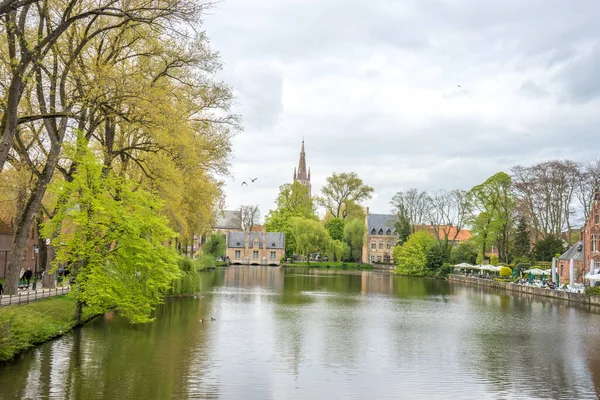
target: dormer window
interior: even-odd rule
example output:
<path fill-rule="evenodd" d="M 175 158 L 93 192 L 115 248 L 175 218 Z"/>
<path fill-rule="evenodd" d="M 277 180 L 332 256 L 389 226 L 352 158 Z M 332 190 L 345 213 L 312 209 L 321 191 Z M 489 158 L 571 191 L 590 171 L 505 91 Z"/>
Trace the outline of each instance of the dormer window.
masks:
<path fill-rule="evenodd" d="M 386 235 L 390 235 L 391 234 L 391 230 L 389 227 L 386 232 Z"/>
<path fill-rule="evenodd" d="M 274 243 L 272 243 L 272 247 L 275 247 L 277 245 Z"/>
<path fill-rule="evenodd" d="M 380 234 L 378 235 L 381 235 L 383 234 L 383 230 L 381 227 L 378 233 Z"/>
<path fill-rule="evenodd" d="M 375 235 L 376 233 L 376 231 L 374 227 L 371 231 L 371 235 Z"/>

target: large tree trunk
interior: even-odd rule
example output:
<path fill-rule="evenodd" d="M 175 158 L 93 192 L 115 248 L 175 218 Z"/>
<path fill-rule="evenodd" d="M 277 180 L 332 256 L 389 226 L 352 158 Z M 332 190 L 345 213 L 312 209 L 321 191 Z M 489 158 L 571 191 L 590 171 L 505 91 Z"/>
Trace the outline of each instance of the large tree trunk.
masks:
<path fill-rule="evenodd" d="M 6 279 L 6 294 L 18 294 L 18 283 L 19 275 L 22 265 L 23 254 L 27 237 L 35 216 L 39 209 L 42 200 L 46 191 L 47 186 L 58 162 L 60 147 L 53 144 L 46 164 L 42 173 L 36 182 L 15 224 L 14 236 L 11 248 L 12 252 Z"/>
<path fill-rule="evenodd" d="M 42 279 L 42 284 L 43 288 L 47 288 L 52 289 L 56 287 L 56 282 L 55 273 L 50 273 L 52 266 L 51 264 L 54 259 L 55 255 L 54 248 L 51 243 L 46 248 L 47 257 L 46 258 L 45 269 L 45 273 Z"/>
<path fill-rule="evenodd" d="M 11 84 L 9 87 L 7 101 L 2 122 L 2 135 L 0 138 L 0 174 L 2 171 L 12 145 L 13 140 L 16 134 L 16 130 L 18 118 L 18 107 L 23 91 L 22 69 L 20 69 L 13 74 Z"/>

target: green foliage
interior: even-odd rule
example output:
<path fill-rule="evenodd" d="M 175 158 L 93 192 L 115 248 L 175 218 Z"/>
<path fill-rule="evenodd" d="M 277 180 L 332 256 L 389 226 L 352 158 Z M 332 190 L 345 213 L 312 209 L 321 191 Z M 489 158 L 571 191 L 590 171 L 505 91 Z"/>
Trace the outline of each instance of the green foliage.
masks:
<path fill-rule="evenodd" d="M 427 262 L 427 253 L 428 249 L 436 245 L 436 239 L 426 231 L 419 231 L 412 234 L 406 242 L 406 243 L 401 246 L 396 246 L 393 253 L 396 264 L 396 272 L 402 274 L 416 276 L 424 276 L 426 272 Z"/>
<path fill-rule="evenodd" d="M 313 262 L 308 265 L 311 268 L 336 269 L 334 270 L 371 270 L 374 268 L 368 264 L 363 264 L 348 262 L 330 262 Z M 282 266 L 287 267 L 305 267 L 308 266 L 304 263 L 287 263 Z"/>
<path fill-rule="evenodd" d="M 508 262 L 508 257 L 510 241 L 510 232 L 513 224 L 512 215 L 515 203 L 515 198 L 512 190 L 512 182 L 510 176 L 503 172 L 499 172 L 486 180 L 485 182 L 472 188 L 469 194 L 473 200 L 473 204 L 478 212 L 471 221 L 472 231 L 478 244 L 481 253 L 485 254 L 490 244 L 495 243 L 499 250 L 500 259 L 504 262 Z"/>
<path fill-rule="evenodd" d="M 292 184 L 287 184 L 280 186 L 280 192 L 275 202 L 278 207 L 274 210 L 270 210 L 265 219 L 265 227 L 268 232 L 284 232 L 286 235 L 286 256 L 291 257 L 296 251 L 296 241 L 292 234 L 294 234 L 290 224 L 291 219 L 295 217 L 300 217 L 317 221 L 318 219 L 314 212 L 314 205 L 307 188 L 299 182 L 295 182 Z"/>
<path fill-rule="evenodd" d="M 398 205 L 398 220 L 395 225 L 396 230 L 398 237 L 398 244 L 401 245 L 407 241 L 411 231 L 411 223 L 408 215 L 403 205 Z"/>
<path fill-rule="evenodd" d="M 365 230 L 366 229 L 363 220 L 355 219 L 357 220 L 352 220 L 346 223 L 344 229 L 344 240 L 348 247 L 349 251 L 349 258 L 352 260 L 360 260 L 362 253 L 362 249 L 364 244 Z"/>
<path fill-rule="evenodd" d="M 531 243 L 529 231 L 525 217 L 520 217 L 519 221 L 515 235 L 513 251 L 512 252 L 513 256 L 517 259 L 521 258 L 526 257 L 530 254 L 531 248 Z"/>
<path fill-rule="evenodd" d="M 371 198 L 374 190 L 371 186 L 365 185 L 355 172 L 335 174 L 327 178 L 327 182 L 322 189 L 322 195 L 315 200 L 326 209 L 333 217 L 346 219 L 350 216 L 350 211 L 363 201 Z"/>
<path fill-rule="evenodd" d="M 296 252 L 301 255 L 305 256 L 308 264 L 310 254 L 319 251 L 326 253 L 332 248 L 331 238 L 323 225 L 316 220 L 299 217 L 294 217 L 289 221 L 295 244 Z"/>
<path fill-rule="evenodd" d="M 450 259 L 452 264 L 466 263 L 473 264 L 477 263 L 477 251 L 475 241 L 470 240 L 459 243 L 456 247 L 452 249 Z"/>
<path fill-rule="evenodd" d="M 72 319 L 75 309 L 75 300 L 67 295 L 41 300 L 28 304 L 4 307 L 0 307 L 0 362 L 10 360 L 17 354 L 36 344 L 41 343 L 68 331 L 79 322 Z M 87 308 L 83 308 L 82 321 L 86 321 L 96 315 Z"/>
<path fill-rule="evenodd" d="M 496 266 L 499 264 L 499 257 L 496 255 L 492 254 L 490 257 L 490 264 Z"/>
<path fill-rule="evenodd" d="M 484 258 L 482 254 L 480 253 L 478 253 L 476 259 L 476 264 L 480 264 L 482 263 Z"/>
<path fill-rule="evenodd" d="M 500 269 L 499 274 L 502 277 L 507 277 L 512 275 L 512 269 L 508 267 L 505 266 Z"/>
<path fill-rule="evenodd" d="M 547 237 L 536 242 L 533 249 L 533 255 L 537 261 L 551 261 L 553 257 L 564 252 L 564 245 L 562 239 L 552 235 L 547 236 Z"/>
<path fill-rule="evenodd" d="M 178 256 L 173 249 L 163 244 L 174 238 L 174 233 L 169 227 L 169 222 L 161 213 L 161 203 L 151 194 L 125 178 L 103 170 L 102 165 L 88 149 L 84 139 L 80 134 L 76 150 L 68 149 L 72 159 L 77 162 L 78 168 L 71 181 L 63 182 L 51 187 L 50 191 L 66 201 L 57 207 L 55 216 L 44 225 L 43 237 L 52 237 L 52 232 L 60 232 L 55 239 L 56 257 L 53 266 L 54 270 L 60 265 L 67 265 L 74 279 L 73 293 L 79 302 L 89 307 L 94 312 L 101 312 L 109 308 L 116 308 L 133 323 L 152 321 L 151 313 L 162 300 L 180 271 L 177 265 Z"/>
<path fill-rule="evenodd" d="M 436 271 L 441 268 L 444 263 L 444 253 L 438 245 L 435 245 L 427 249 L 426 256 L 426 268 L 430 271 Z"/>
<path fill-rule="evenodd" d="M 216 232 L 212 233 L 203 247 L 203 253 L 213 257 L 214 260 L 224 255 L 226 250 L 226 242 L 225 237 L 221 234 Z"/>
<path fill-rule="evenodd" d="M 596 296 L 600 296 L 600 287 L 587 287 L 585 291 L 586 294 Z"/>
<path fill-rule="evenodd" d="M 201 289 L 201 279 L 198 271 L 200 268 L 200 263 L 195 260 L 187 258 L 183 258 L 179 260 L 178 265 L 181 273 L 179 277 L 175 278 L 172 282 L 172 286 L 168 294 L 174 295 L 196 293 Z M 214 263 L 212 256 L 206 256 L 211 261 Z"/>
<path fill-rule="evenodd" d="M 344 237 L 344 227 L 345 223 L 344 219 L 334 217 L 328 220 L 325 224 L 325 226 L 331 237 L 334 240 L 342 241 Z"/>

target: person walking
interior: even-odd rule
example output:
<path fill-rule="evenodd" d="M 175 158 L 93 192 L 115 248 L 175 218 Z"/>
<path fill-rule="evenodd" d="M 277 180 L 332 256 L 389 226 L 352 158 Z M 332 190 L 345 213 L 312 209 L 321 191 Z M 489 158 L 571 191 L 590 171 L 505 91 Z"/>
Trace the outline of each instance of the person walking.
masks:
<path fill-rule="evenodd" d="M 27 268 L 27 269 L 24 274 L 23 277 L 27 282 L 28 287 L 31 279 L 33 275 L 33 271 L 32 273 L 31 268 Z"/>

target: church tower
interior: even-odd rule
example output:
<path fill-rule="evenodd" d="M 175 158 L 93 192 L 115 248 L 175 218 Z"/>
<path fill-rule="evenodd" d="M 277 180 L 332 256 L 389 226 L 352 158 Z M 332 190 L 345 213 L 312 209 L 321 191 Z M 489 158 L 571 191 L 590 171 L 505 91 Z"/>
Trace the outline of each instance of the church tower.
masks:
<path fill-rule="evenodd" d="M 307 171 L 306 162 L 306 157 L 304 144 L 304 140 L 302 140 L 302 143 L 298 168 L 299 169 L 294 168 L 294 182 L 297 181 L 301 183 L 308 188 L 309 196 L 312 196 L 311 191 L 311 185 L 310 180 L 311 178 L 310 167 Z"/>

